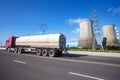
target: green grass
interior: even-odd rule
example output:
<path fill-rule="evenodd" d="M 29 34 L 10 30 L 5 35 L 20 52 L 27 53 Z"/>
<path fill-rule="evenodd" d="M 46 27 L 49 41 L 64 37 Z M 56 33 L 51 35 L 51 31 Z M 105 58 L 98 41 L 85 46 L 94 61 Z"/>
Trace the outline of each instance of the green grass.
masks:
<path fill-rule="evenodd" d="M 69 48 L 68 51 L 85 51 L 98 52 L 113 52 L 120 53 L 120 50 L 96 50 L 92 51 L 92 49 L 86 49 L 74 48 Z"/>

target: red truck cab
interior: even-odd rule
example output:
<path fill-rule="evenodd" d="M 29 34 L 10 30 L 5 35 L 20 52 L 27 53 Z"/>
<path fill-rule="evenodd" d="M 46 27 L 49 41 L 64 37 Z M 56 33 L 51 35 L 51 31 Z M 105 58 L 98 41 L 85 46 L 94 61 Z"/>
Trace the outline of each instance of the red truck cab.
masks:
<path fill-rule="evenodd" d="M 15 46 L 15 41 L 17 37 L 13 36 L 12 36 L 7 40 L 6 41 L 6 49 L 10 48 L 14 48 Z"/>

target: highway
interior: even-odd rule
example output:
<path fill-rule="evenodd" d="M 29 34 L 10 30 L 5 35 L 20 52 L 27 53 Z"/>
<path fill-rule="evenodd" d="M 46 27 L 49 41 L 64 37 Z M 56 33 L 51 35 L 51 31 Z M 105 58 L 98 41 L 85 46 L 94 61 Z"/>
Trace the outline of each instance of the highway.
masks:
<path fill-rule="evenodd" d="M 0 80 L 120 80 L 120 58 L 108 57 L 86 56 L 88 55 L 63 54 L 62 57 L 56 57 L 54 58 L 37 56 L 33 54 L 29 54 L 25 53 L 26 54 L 20 54 L 8 53 L 4 51 L 0 51 Z"/>

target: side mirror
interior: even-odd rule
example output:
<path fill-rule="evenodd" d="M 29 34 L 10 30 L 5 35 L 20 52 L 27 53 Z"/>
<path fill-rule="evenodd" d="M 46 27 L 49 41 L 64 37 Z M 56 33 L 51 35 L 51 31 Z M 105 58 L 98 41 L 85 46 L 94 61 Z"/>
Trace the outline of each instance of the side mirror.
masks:
<path fill-rule="evenodd" d="M 6 40 L 6 43 L 10 42 L 8 41 L 10 40 Z"/>

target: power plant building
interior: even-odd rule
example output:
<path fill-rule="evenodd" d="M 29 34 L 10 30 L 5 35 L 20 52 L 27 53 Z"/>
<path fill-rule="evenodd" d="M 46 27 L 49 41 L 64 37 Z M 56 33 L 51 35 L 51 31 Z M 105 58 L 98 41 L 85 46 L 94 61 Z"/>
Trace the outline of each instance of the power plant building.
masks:
<path fill-rule="evenodd" d="M 115 25 L 114 24 L 110 24 L 108 25 L 104 25 L 103 28 L 103 37 L 104 35 L 103 41 L 103 45 L 106 46 L 119 46 L 116 35 L 115 34 Z"/>
<path fill-rule="evenodd" d="M 93 43 L 94 36 L 93 33 L 93 24 L 92 20 L 84 20 L 80 22 L 80 35 L 79 46 L 77 46 L 81 48 L 86 47 L 92 47 Z"/>

